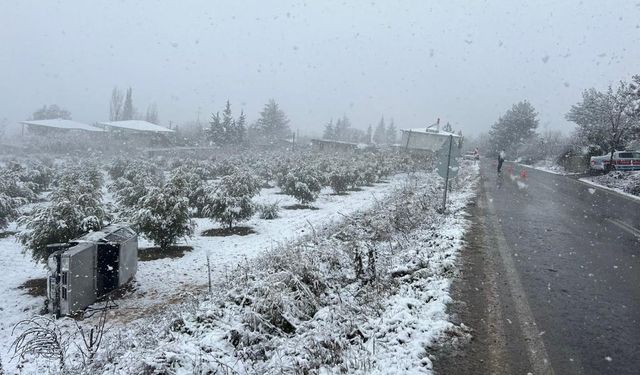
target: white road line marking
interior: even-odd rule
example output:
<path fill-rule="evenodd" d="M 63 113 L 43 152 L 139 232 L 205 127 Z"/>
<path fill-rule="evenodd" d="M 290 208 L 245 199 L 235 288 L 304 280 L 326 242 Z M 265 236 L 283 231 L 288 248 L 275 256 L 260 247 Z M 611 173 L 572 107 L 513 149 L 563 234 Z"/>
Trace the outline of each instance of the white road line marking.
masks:
<path fill-rule="evenodd" d="M 632 234 L 633 235 L 640 238 L 640 230 L 637 229 L 626 223 L 619 220 L 615 219 L 606 218 L 605 220 Z"/>
<path fill-rule="evenodd" d="M 518 274 L 512 257 L 510 253 L 500 225 L 498 222 L 493 204 L 489 198 L 486 202 L 490 212 L 488 216 L 494 227 L 499 230 L 495 237 L 498 244 L 498 249 L 504 264 L 507 281 L 509 285 L 514 303 L 514 307 L 520 318 L 520 327 L 528 347 L 527 353 L 535 374 L 554 374 L 546 349 L 539 330 L 534 318 Z"/>

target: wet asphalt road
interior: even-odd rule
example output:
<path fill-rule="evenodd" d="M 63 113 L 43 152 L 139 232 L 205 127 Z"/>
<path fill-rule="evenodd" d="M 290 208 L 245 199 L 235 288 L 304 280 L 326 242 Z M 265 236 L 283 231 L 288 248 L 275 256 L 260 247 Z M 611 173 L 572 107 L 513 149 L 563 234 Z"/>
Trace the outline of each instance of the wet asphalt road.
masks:
<path fill-rule="evenodd" d="M 554 374 L 640 374 L 640 237 L 633 231 L 640 229 L 640 202 L 592 187 L 571 178 L 528 169 L 526 180 L 519 177 L 521 167 L 505 163 L 501 182 L 492 163 L 486 162 L 482 165 L 485 196 L 478 198 L 487 200 L 499 228 L 494 228 L 502 237 L 510 254 L 536 325 L 536 331 L 544 344 Z M 511 168 L 517 177 L 511 177 L 509 172 Z"/>

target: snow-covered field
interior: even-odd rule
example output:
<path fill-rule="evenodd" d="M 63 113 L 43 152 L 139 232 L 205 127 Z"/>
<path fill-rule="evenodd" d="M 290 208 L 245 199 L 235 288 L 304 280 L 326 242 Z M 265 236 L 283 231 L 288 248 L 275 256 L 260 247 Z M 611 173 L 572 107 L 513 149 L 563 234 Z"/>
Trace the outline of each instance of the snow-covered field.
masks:
<path fill-rule="evenodd" d="M 58 319 L 57 324 L 64 337 L 76 345 L 69 345 L 68 360 L 73 363 L 64 371 L 76 373 L 140 373 L 143 369 L 160 373 L 205 373 L 210 370 L 226 373 L 274 373 L 309 366 L 321 372 L 347 371 L 353 373 L 429 373 L 432 366 L 428 348 L 440 340 L 458 336 L 461 329 L 450 323 L 446 312 L 452 273 L 467 223 L 464 208 L 474 195 L 477 164 L 469 163 L 459 190 L 450 195 L 450 212 L 444 215 L 434 212 L 441 198 L 440 180 L 434 174 L 399 174 L 382 183 L 343 195 L 334 195 L 326 188 L 313 205 L 319 209 L 280 210 L 280 217 L 274 220 L 252 219 L 243 225 L 250 226 L 256 233 L 244 236 L 204 237 L 201 232 L 219 226 L 207 219 L 197 219 L 196 236 L 184 243 L 194 248 L 182 257 L 140 262 L 134 288 L 116 302 L 118 307 L 109 311 L 105 339 L 91 366 L 81 366 L 78 345 L 81 341 L 76 324 L 86 328 L 96 325 L 97 316 L 78 323 L 69 318 Z M 352 282 L 339 286 L 331 285 L 330 292 L 317 303 L 318 311 L 307 321 L 297 323 L 297 334 L 271 338 L 269 345 L 277 345 L 267 360 L 245 357 L 233 346 L 229 337 L 229 327 L 241 325 L 244 312 L 219 306 L 232 288 L 242 284 L 238 278 L 238 270 L 271 278 L 271 271 L 260 270 L 272 259 L 300 245 L 321 263 L 324 257 L 335 257 L 334 262 L 351 261 L 333 254 L 344 244 L 335 238 L 335 234 L 352 227 L 361 232 L 371 222 L 382 223 L 380 228 L 392 227 L 391 218 L 384 210 L 388 206 L 408 205 L 415 216 L 411 232 L 391 230 L 384 249 L 379 249 L 378 273 L 388 272 L 389 289 L 375 283 L 366 287 Z M 4 370 L 9 374 L 55 372 L 57 364 L 49 360 L 32 358 L 20 363 L 9 354 L 13 326 L 21 320 L 37 315 L 45 299 L 31 296 L 17 287 L 27 280 L 44 277 L 45 270 L 21 252 L 21 246 L 11 237 L 0 239 L 0 250 L 5 256 L 0 259 L 0 277 L 2 292 L 0 310 L 0 353 Z M 323 338 L 340 345 L 340 362 L 316 364 L 309 356 L 310 345 L 319 345 Z M 260 203 L 278 203 L 281 207 L 295 204 L 293 198 L 281 194 L 275 189 L 264 189 L 254 200 Z M 370 338 L 351 345 L 354 340 L 344 341 L 344 319 L 357 328 L 357 336 Z M 207 257 L 210 261 L 214 292 L 208 295 Z M 193 329 L 192 335 L 173 330 L 177 321 Z M 349 273 L 349 265 L 340 265 L 338 273 Z M 139 243 L 143 247 L 152 245 L 143 239 Z M 366 297 L 369 293 L 378 300 L 371 302 Z M 342 301 L 338 306 L 330 302 L 337 298 Z M 369 247 L 365 240 L 360 246 Z"/>
<path fill-rule="evenodd" d="M 327 188 L 314 204 L 319 210 L 301 209 L 296 210 L 280 209 L 280 218 L 273 220 L 262 220 L 255 218 L 244 224 L 253 228 L 257 233 L 246 236 L 206 237 L 198 235 L 204 230 L 219 226 L 208 219 L 197 219 L 197 236 L 185 242 L 194 249 L 178 259 L 162 259 L 140 263 L 135 283 L 135 290 L 125 298 L 117 301 L 119 308 L 113 318 L 124 323 L 152 312 L 161 311 L 168 301 L 179 301 L 186 295 L 199 292 L 208 286 L 206 259 L 208 252 L 214 275 L 224 273 L 226 269 L 254 256 L 260 252 L 294 240 L 311 231 L 317 230 L 358 210 L 367 209 L 403 183 L 404 175 L 396 175 L 387 183 L 383 183 L 344 195 L 332 195 Z M 38 313 L 44 304 L 44 297 L 31 297 L 25 290 L 17 288 L 28 280 L 46 277 L 44 266 L 34 263 L 28 255 L 22 253 L 22 248 L 13 235 L 0 239 L 0 271 L 0 354 L 6 371 L 10 373 L 16 365 L 15 361 L 9 362 L 9 350 L 13 338 L 10 332 L 16 323 Z M 260 203 L 279 202 L 280 207 L 296 203 L 292 197 L 278 194 L 279 188 L 263 189 L 255 201 Z M 145 240 L 141 239 L 140 246 L 151 246 Z M 14 222 L 7 230 L 13 231 L 17 229 Z"/>

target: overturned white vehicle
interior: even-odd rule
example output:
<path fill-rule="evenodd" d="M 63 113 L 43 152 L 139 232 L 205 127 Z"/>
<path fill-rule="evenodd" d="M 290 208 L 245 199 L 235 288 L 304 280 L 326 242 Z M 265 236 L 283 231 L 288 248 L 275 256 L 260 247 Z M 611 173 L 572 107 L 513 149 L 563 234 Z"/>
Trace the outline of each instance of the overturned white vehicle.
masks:
<path fill-rule="evenodd" d="M 48 257 L 48 266 L 47 293 L 50 312 L 56 316 L 68 315 L 84 309 L 91 304 L 132 280 L 137 270 L 138 248 L 137 234 L 127 226 L 118 224 L 112 224 L 99 231 L 89 233 L 67 243 L 49 245 L 49 249 L 56 250 Z"/>

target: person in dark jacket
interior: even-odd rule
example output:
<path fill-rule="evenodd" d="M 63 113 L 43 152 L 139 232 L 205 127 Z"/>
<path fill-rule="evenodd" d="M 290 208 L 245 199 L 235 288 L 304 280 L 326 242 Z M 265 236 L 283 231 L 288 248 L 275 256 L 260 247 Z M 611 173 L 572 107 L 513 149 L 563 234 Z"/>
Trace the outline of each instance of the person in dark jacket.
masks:
<path fill-rule="evenodd" d="M 500 173 L 501 171 L 502 165 L 505 159 L 505 153 L 503 150 L 499 152 L 498 159 L 497 172 Z"/>

